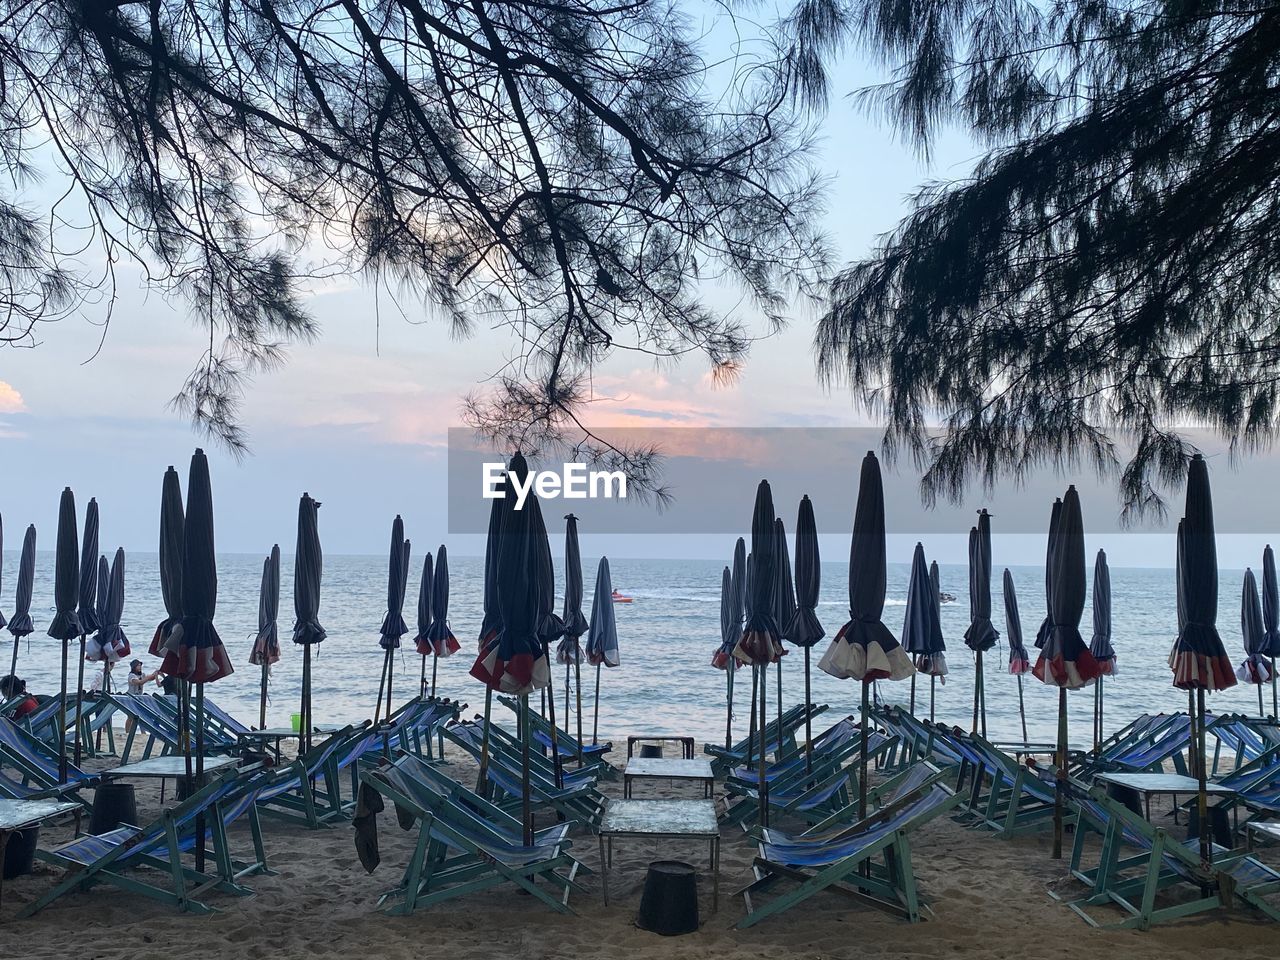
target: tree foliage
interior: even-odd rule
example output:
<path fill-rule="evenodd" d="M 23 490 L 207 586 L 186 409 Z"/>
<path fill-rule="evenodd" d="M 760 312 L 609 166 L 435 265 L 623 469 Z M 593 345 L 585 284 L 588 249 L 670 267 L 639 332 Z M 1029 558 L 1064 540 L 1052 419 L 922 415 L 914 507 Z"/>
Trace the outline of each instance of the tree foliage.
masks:
<path fill-rule="evenodd" d="M 893 69 L 890 82 L 862 93 L 862 105 L 883 115 L 902 137 L 927 153 L 944 127 L 960 127 L 986 149 L 967 178 L 922 188 L 912 211 L 871 255 L 840 273 L 815 339 L 821 372 L 831 381 L 851 383 L 864 401 L 889 419 L 888 447 L 914 455 L 925 468 L 923 486 L 928 496 L 955 496 L 966 484 L 1054 464 L 1119 472 L 1129 515 L 1162 508 L 1161 486 L 1184 476 L 1188 425 L 1209 427 L 1242 451 L 1275 439 L 1280 368 L 1280 190 L 1280 7 L 1237 0 L 1059 0 L 1051 4 L 1006 0 L 853 0 L 844 21 L 853 36 Z"/>
<path fill-rule="evenodd" d="M 744 319 L 707 306 L 703 284 L 724 279 L 741 287 L 764 317 L 780 323 L 791 292 L 821 267 L 822 245 L 812 226 L 817 196 L 801 106 L 822 74 L 810 44 L 824 41 L 791 18 L 755 33 L 727 65 L 705 61 L 684 11 L 666 0 L 201 0 L 0 0 L 0 158 L 15 188 L 0 197 L 0 336 L 13 343 L 31 342 L 36 324 L 83 309 L 127 258 L 141 266 L 149 287 L 182 300 L 210 332 L 208 348 L 178 398 L 197 423 L 236 447 L 244 442 L 235 410 L 246 374 L 281 361 L 285 345 L 317 334 L 304 297 L 314 274 L 356 270 L 424 300 L 462 334 L 478 322 L 509 326 L 517 343 L 488 392 L 467 405 L 475 426 L 505 444 L 559 437 L 577 423 L 591 394 L 590 369 L 612 350 L 631 349 L 661 357 L 697 354 L 730 369 L 745 353 L 751 334 Z M 51 204 L 32 204 L 31 179 L 44 168 L 66 181 Z"/>

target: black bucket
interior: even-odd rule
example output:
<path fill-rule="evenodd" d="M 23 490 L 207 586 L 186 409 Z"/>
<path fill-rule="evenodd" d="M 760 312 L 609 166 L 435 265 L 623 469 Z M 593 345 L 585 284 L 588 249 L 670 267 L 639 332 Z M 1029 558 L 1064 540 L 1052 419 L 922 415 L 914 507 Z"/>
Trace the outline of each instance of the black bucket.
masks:
<path fill-rule="evenodd" d="M 5 851 L 2 874 L 4 880 L 11 880 L 30 873 L 33 867 L 35 854 L 40 834 L 40 827 L 37 825 L 26 829 L 12 832 L 9 836 Z"/>
<path fill-rule="evenodd" d="M 642 758 L 648 758 L 659 759 L 663 757 L 663 747 L 659 744 L 641 744 L 639 756 Z"/>
<path fill-rule="evenodd" d="M 665 936 L 681 935 L 696 932 L 699 927 L 699 916 L 696 872 L 692 864 L 676 861 L 657 861 L 649 864 L 636 923 L 642 929 Z"/>
<path fill-rule="evenodd" d="M 134 786 L 130 784 L 107 782 L 99 785 L 96 789 L 88 831 L 91 835 L 99 835 L 110 831 L 122 824 L 137 825 L 138 819 Z"/>

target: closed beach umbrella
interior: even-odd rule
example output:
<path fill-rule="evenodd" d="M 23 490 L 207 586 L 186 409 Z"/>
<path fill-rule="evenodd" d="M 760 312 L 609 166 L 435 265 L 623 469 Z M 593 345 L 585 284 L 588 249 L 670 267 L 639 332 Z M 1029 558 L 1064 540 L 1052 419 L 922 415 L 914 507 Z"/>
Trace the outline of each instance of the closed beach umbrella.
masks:
<path fill-rule="evenodd" d="M 1009 672 L 1017 677 L 1020 718 L 1024 745 L 1028 741 L 1022 676 L 1031 669 L 1029 655 L 1024 643 L 1014 581 L 1011 572 L 1006 568 L 1003 574 L 1003 595 L 1005 611 L 1006 631 L 1009 647 Z"/>
<path fill-rule="evenodd" d="M 195 684 L 195 783 L 203 783 L 204 763 L 204 725 L 203 686 L 233 674 L 234 668 L 214 624 L 218 588 L 212 490 L 207 457 L 199 448 L 192 456 L 188 479 L 183 544 L 182 586 L 183 594 L 183 617 L 176 661 L 171 661 L 172 654 L 166 655 L 166 671 L 182 676 L 187 682 Z M 205 838 L 204 819 L 201 815 L 197 820 L 197 870 L 203 870 Z"/>
<path fill-rule="evenodd" d="M 936 592 L 931 579 L 923 545 L 918 542 L 914 549 L 901 638 L 902 647 L 912 656 L 916 671 L 930 677 L 930 721 L 934 716 L 934 689 L 937 677 L 946 675 L 945 644 L 942 633 Z M 916 677 L 913 673 L 911 680 L 910 710 L 914 713 Z"/>
<path fill-rule="evenodd" d="M 380 630 L 379 644 L 385 653 L 374 720 L 376 724 L 382 707 L 384 690 L 386 694 L 386 717 L 391 717 L 392 686 L 395 650 L 400 647 L 400 638 L 409 631 L 403 616 L 403 608 L 407 578 L 408 551 L 401 517 L 397 515 L 393 522 L 388 563 L 387 609 Z"/>
<path fill-rule="evenodd" d="M 602 557 L 598 565 L 585 651 L 588 661 L 596 667 L 595 690 L 595 703 L 593 713 L 593 745 L 598 743 L 599 700 L 601 667 L 618 667 L 620 660 L 610 567 L 607 557 Z"/>
<path fill-rule="evenodd" d="M 100 521 L 98 505 L 95 498 L 91 498 L 86 509 L 81 545 L 77 607 L 77 618 L 80 624 L 82 638 L 97 631 L 100 625 L 97 613 L 97 581 L 99 553 L 99 535 Z"/>
<path fill-rule="evenodd" d="M 167 615 L 157 626 L 149 650 L 151 656 L 164 657 L 171 646 L 170 641 L 174 629 L 181 621 L 183 615 L 182 598 L 182 564 L 185 517 L 179 475 L 171 464 L 163 477 L 159 530 L 158 557 L 162 599 Z"/>
<path fill-rule="evenodd" d="M 1061 858 L 1062 820 L 1067 762 L 1067 690 L 1079 688 L 1096 680 L 1102 670 L 1080 636 L 1079 626 L 1083 613 L 1086 588 L 1084 532 L 1079 498 L 1075 486 L 1070 486 L 1060 504 L 1055 504 L 1056 527 L 1052 536 L 1046 603 L 1053 619 L 1043 638 L 1043 645 L 1033 673 L 1042 683 L 1059 687 L 1058 746 L 1053 855 L 1056 860 Z"/>
<path fill-rule="evenodd" d="M 1280 704 L 1277 697 L 1276 661 L 1280 656 L 1280 584 L 1278 584 L 1274 552 L 1269 544 L 1264 548 L 1263 563 L 1262 604 L 1266 647 L 1270 670 L 1273 705 L 1272 716 L 1280 716 Z"/>
<path fill-rule="evenodd" d="M 277 543 L 264 560 L 260 585 L 258 630 L 253 643 L 249 659 L 250 664 L 261 668 L 259 726 L 265 729 L 270 667 L 279 660 L 280 654 L 278 623 L 280 595 L 280 550 Z"/>
<path fill-rule="evenodd" d="M 882 621 L 887 583 L 884 500 L 880 468 L 874 453 L 868 452 L 862 463 L 859 490 L 852 532 L 849 569 L 849 621 L 842 626 L 820 662 L 820 668 L 832 676 L 861 681 L 861 747 L 859 789 L 859 818 L 866 817 L 869 688 L 872 681 L 880 679 L 902 680 L 916 672 L 910 658 Z"/>
<path fill-rule="evenodd" d="M 103 662 L 109 666 L 130 655 L 131 649 L 122 625 L 125 593 L 125 554 L 122 548 L 118 548 L 109 567 L 104 556 L 99 558 L 99 584 L 98 592 L 99 626 L 97 634 L 90 644 L 88 654 L 90 660 Z"/>
<path fill-rule="evenodd" d="M 734 654 L 739 660 L 752 665 L 753 679 L 758 682 L 759 696 L 758 720 L 759 742 L 758 783 L 761 826 L 768 826 L 767 785 L 765 763 L 767 746 L 765 739 L 767 704 L 767 666 L 777 661 L 785 651 L 781 644 L 780 631 L 773 614 L 775 583 L 775 515 L 770 486 L 765 479 L 758 484 L 753 513 L 747 584 L 748 607 L 742 635 Z"/>
<path fill-rule="evenodd" d="M 1046 610 L 1046 615 L 1037 632 L 1035 643 L 1037 649 L 1043 648 L 1047 635 L 1053 624 L 1053 610 L 1047 605 L 1052 603 L 1052 590 L 1051 585 L 1054 548 L 1062 505 L 1062 498 L 1056 498 L 1051 511 L 1046 548 L 1045 580 Z"/>
<path fill-rule="evenodd" d="M 503 513 L 501 541 L 497 561 L 497 598 L 501 616 L 502 627 L 495 640 L 479 653 L 470 673 L 490 690 L 497 690 L 520 697 L 520 723 L 522 732 L 527 730 L 528 694 L 549 684 L 549 675 L 539 633 L 540 619 L 539 553 L 533 532 L 533 512 L 527 508 L 516 511 L 514 485 L 508 485 L 504 498 L 507 505 Z M 526 844 L 532 843 L 532 825 L 527 762 L 528 741 L 526 737 L 522 742 L 524 757 L 523 823 Z M 528 466 L 518 452 L 508 466 L 508 473 L 522 480 L 528 475 Z"/>
<path fill-rule="evenodd" d="M 990 514 L 983 508 L 979 512 L 977 526 L 971 529 L 969 551 L 970 624 L 964 635 L 965 645 L 975 652 L 975 687 L 974 691 L 973 732 L 980 732 L 986 737 L 985 681 L 983 665 L 983 654 L 994 647 L 1000 637 L 991 620 L 991 601 L 990 584 L 992 568 Z"/>
<path fill-rule="evenodd" d="M 59 775 L 61 784 L 67 781 L 67 762 L 65 732 L 67 728 L 68 642 L 81 634 L 76 610 L 79 582 L 78 537 L 74 495 L 68 486 L 61 495 L 55 557 L 55 615 L 47 631 L 49 636 L 62 642 L 61 659 L 61 678 L 58 737 L 59 743 Z"/>
<path fill-rule="evenodd" d="M 501 627 L 495 638 L 482 649 L 471 669 L 471 675 L 491 689 L 522 697 L 547 685 L 548 679 L 539 636 L 539 589 L 535 576 L 539 559 L 531 532 L 532 511 L 515 509 L 515 494 L 513 485 L 507 488 L 496 560 L 496 595 Z M 517 452 L 508 468 L 508 472 L 523 481 L 529 471 L 523 456 Z"/>
<path fill-rule="evenodd" d="M 1169 661 L 1177 688 L 1195 692 L 1192 713 L 1195 775 L 1198 781 L 1197 803 L 1201 859 L 1207 865 L 1212 863 L 1212 851 L 1207 823 L 1207 769 L 1205 754 L 1205 690 L 1216 691 L 1235 685 L 1236 677 L 1216 626 L 1218 595 L 1218 576 L 1213 512 L 1207 464 L 1202 455 L 1195 454 L 1189 466 L 1185 508 L 1180 531 L 1180 559 L 1179 580 L 1181 588 L 1183 621 Z"/>
<path fill-rule="evenodd" d="M 77 618 L 80 623 L 80 645 L 76 689 L 74 762 L 78 766 L 82 759 L 82 742 L 81 729 L 83 713 L 84 674 L 87 650 L 88 635 L 96 632 L 101 624 L 97 614 L 98 604 L 97 594 L 99 549 L 99 509 L 95 498 L 91 498 L 87 506 L 82 534 L 77 607 Z"/>
<path fill-rule="evenodd" d="M 1270 679 L 1269 665 L 1265 652 L 1267 648 L 1261 604 L 1255 578 L 1251 569 L 1246 569 L 1242 592 L 1241 628 L 1245 659 L 1236 671 L 1240 680 L 1257 685 L 1260 717 L 1264 713 L 1262 690 L 1262 685 Z"/>
<path fill-rule="evenodd" d="M 14 639 L 14 644 L 9 675 L 16 675 L 16 664 L 20 640 L 35 631 L 30 612 L 33 597 L 36 541 L 36 530 L 34 525 L 29 525 L 25 533 L 20 557 L 13 615 L 8 622 L 8 628 Z"/>
<path fill-rule="evenodd" d="M 1099 665 L 1101 671 L 1095 687 L 1094 722 L 1094 745 L 1096 751 L 1104 737 L 1104 677 L 1117 673 L 1116 656 L 1112 642 L 1111 589 L 1109 571 L 1105 551 L 1099 549 L 1095 560 L 1092 593 L 1092 611 L 1093 635 L 1090 644 L 1090 652 Z"/>
<path fill-rule="evenodd" d="M 739 537 L 735 544 L 731 572 L 731 608 L 728 612 L 730 624 L 729 633 L 722 632 L 722 643 L 713 656 L 712 665 L 720 669 L 728 669 L 731 673 L 739 665 L 733 654 L 741 638 L 743 622 L 745 617 L 747 578 L 747 558 L 744 538 Z M 726 614 L 722 610 L 722 617 Z"/>
<path fill-rule="evenodd" d="M 565 515 L 566 526 L 565 543 L 565 594 L 562 618 L 564 622 L 563 633 L 557 649 L 556 661 L 565 666 L 565 716 L 567 725 L 570 712 L 570 679 L 572 674 L 577 692 L 577 740 L 581 745 L 583 736 L 580 667 L 583 656 L 580 639 L 590 627 L 582 609 L 584 597 L 584 584 L 578 532 L 578 521 L 574 514 Z"/>
<path fill-rule="evenodd" d="M 811 649 L 826 635 L 816 613 L 821 581 L 820 550 L 812 502 L 806 494 L 799 504 L 795 536 L 795 562 L 794 571 L 796 610 L 789 622 L 782 624 L 784 639 L 803 649 L 805 687 L 806 759 L 806 772 L 812 771 L 811 668 Z"/>
<path fill-rule="evenodd" d="M 429 550 L 424 553 L 423 565 L 420 578 L 416 612 L 416 631 L 413 642 L 416 651 L 421 658 L 421 664 L 419 694 L 426 697 L 426 668 L 427 656 L 431 654 L 429 634 L 434 618 L 435 593 L 434 560 L 433 554 Z"/>
<path fill-rule="evenodd" d="M 430 651 L 433 656 L 431 695 L 436 696 L 436 682 L 438 662 L 441 658 L 449 657 L 460 650 L 460 644 L 451 630 L 449 623 L 450 577 L 446 545 L 441 544 L 438 549 L 433 566 L 432 609 L 432 620 L 427 636 Z"/>
<path fill-rule="evenodd" d="M 542 710 L 550 724 L 551 753 L 558 787 L 562 782 L 553 690 L 550 686 L 551 670 L 551 650 L 563 634 L 563 621 L 555 611 L 555 582 L 554 563 L 548 535 L 539 500 L 535 497 L 525 505 L 531 513 L 530 526 L 537 562 L 534 572 L 538 599 L 538 633 L 545 662 L 548 684 L 542 688 Z M 523 736 L 526 741 L 533 736 L 527 724 Z"/>
<path fill-rule="evenodd" d="M 318 510 L 321 504 L 305 493 L 300 497 L 295 554 L 294 591 L 295 622 L 292 637 L 294 643 L 303 646 L 303 667 L 300 700 L 301 748 L 304 752 L 310 749 L 313 725 L 311 707 L 311 660 L 312 648 L 326 639 L 327 633 L 319 621 L 323 567 L 323 554 L 318 531 Z"/>
<path fill-rule="evenodd" d="M 497 591 L 498 562 L 503 520 L 507 509 L 506 496 L 497 498 L 492 501 L 486 541 L 483 600 L 483 617 L 478 639 L 478 647 L 481 651 L 496 638 L 502 623 Z"/>
<path fill-rule="evenodd" d="M 732 579 L 730 568 L 726 565 L 722 572 L 720 613 L 721 643 L 713 656 L 713 665 L 726 671 L 727 691 L 725 748 L 729 750 L 732 746 L 732 729 L 733 679 L 737 664 L 732 655 L 732 651 L 737 641 L 735 626 L 736 610 Z"/>

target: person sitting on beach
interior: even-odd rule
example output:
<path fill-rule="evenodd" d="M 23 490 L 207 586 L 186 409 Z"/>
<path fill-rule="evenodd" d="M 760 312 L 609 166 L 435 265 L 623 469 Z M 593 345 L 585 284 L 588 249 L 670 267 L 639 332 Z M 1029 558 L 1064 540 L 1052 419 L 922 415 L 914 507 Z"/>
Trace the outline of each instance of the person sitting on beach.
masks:
<path fill-rule="evenodd" d="M 15 720 L 21 719 L 36 710 L 40 702 L 26 691 L 26 682 L 11 673 L 0 680 L 0 696 L 6 701 L 17 698 L 23 698 L 13 711 L 11 716 Z"/>

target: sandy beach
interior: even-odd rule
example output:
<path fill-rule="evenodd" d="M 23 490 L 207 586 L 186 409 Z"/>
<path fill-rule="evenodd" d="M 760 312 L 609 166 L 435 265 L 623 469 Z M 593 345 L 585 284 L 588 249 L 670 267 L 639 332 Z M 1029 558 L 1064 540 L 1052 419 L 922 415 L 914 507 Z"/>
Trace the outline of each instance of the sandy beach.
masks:
<path fill-rule="evenodd" d="M 602 905 L 598 873 L 583 880 L 586 890 L 570 900 L 576 916 L 556 915 L 528 898 L 505 891 L 478 894 L 406 917 L 390 917 L 376 910 L 377 895 L 395 885 L 412 848 L 413 835 L 400 829 L 391 808 L 378 818 L 382 865 L 370 876 L 357 861 L 349 823 L 318 831 L 263 816 L 269 863 L 276 875 L 249 878 L 254 897 L 213 897 L 216 914 L 195 917 L 104 887 L 67 897 L 32 919 L 16 920 L 17 912 L 54 882 L 58 871 L 38 862 L 34 874 L 5 883 L 2 936 L 8 956 L 156 960 L 191 951 L 211 960 L 377 956 L 389 960 L 444 956 L 462 960 L 507 956 L 527 958 L 710 958 L 740 960 L 777 956 L 931 958 L 961 956 L 992 960 L 1066 958 L 1088 952 L 1122 951 L 1126 960 L 1272 956 L 1279 941 L 1275 924 L 1242 913 L 1168 924 L 1146 932 L 1092 929 L 1048 894 L 1051 889 L 1071 898 L 1083 890 L 1050 855 L 1047 834 L 1008 841 L 944 818 L 927 825 L 914 841 L 915 869 L 934 916 L 914 926 L 828 893 L 745 932 L 732 929 L 744 908 L 733 892 L 749 880 L 753 846 L 736 826 L 723 831 L 720 911 L 711 914 L 710 885 L 705 873 L 705 848 L 697 844 L 618 842 L 610 882 L 611 906 Z M 702 927 L 696 934 L 670 939 L 637 929 L 634 922 L 647 862 L 662 858 L 685 859 L 699 867 Z M 583 831 L 575 837 L 574 853 L 590 868 L 598 867 L 597 840 Z M 139 814 L 145 819 L 160 808 L 157 789 L 138 787 Z M 454 748 L 446 756 L 460 780 L 474 780 L 475 767 Z M 636 796 L 690 796 L 690 789 L 637 786 Z M 44 844 L 70 836 L 69 825 L 45 831 Z M 621 780 L 601 784 L 610 796 L 621 796 Z M 1280 850 L 1262 853 L 1273 864 L 1280 863 Z M 247 842 L 247 828 L 237 825 L 236 838 Z"/>

